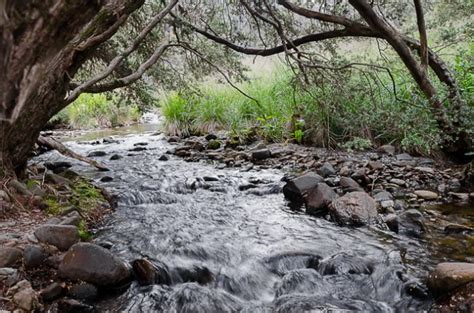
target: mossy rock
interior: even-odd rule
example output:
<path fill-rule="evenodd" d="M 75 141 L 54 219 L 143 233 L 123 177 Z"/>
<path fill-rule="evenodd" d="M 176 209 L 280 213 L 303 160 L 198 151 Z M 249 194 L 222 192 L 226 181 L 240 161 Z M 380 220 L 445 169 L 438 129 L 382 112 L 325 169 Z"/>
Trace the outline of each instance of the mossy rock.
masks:
<path fill-rule="evenodd" d="M 217 140 L 210 140 L 207 145 L 207 148 L 213 150 L 219 149 L 220 148 L 222 144 L 221 141 Z"/>

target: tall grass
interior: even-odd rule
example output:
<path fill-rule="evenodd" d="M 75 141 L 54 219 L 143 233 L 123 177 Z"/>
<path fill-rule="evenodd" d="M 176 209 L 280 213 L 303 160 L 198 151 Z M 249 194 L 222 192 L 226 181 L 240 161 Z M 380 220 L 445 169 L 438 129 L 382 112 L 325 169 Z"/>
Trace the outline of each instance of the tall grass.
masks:
<path fill-rule="evenodd" d="M 56 115 L 53 119 L 53 122 L 59 122 L 71 126 L 72 128 L 81 129 L 100 128 L 122 126 L 136 122 L 140 117 L 140 112 L 138 106 L 134 105 L 124 105 L 116 98 L 109 98 L 103 94 L 82 94 L 76 101 Z"/>
<path fill-rule="evenodd" d="M 202 85 L 199 89 L 199 93 L 174 92 L 161 101 L 162 111 L 166 121 L 165 129 L 171 135 L 184 135 L 210 133 L 222 130 L 229 131 L 233 137 L 243 142 L 256 138 L 262 138 L 269 142 L 295 141 L 322 146 L 332 146 L 341 145 L 359 147 L 364 145 L 392 143 L 400 146 L 407 151 L 422 153 L 428 153 L 440 143 L 441 136 L 427 102 L 402 64 L 393 68 L 392 73 L 398 92 L 394 96 L 391 76 L 380 74 L 368 81 L 366 72 L 350 71 L 341 76 L 342 83 L 322 86 L 315 84 L 303 88 L 296 81 L 292 72 L 283 68 L 266 77 L 243 83 L 239 87 L 258 101 L 258 103 L 244 96 L 236 90 L 226 85 L 213 84 Z M 468 102 L 473 96 L 473 86 L 472 71 L 466 70 L 469 65 L 458 63 L 456 67 L 464 92 L 463 96 Z M 378 83 L 378 88 L 370 88 L 370 84 Z M 467 127 L 473 128 L 472 122 Z"/>

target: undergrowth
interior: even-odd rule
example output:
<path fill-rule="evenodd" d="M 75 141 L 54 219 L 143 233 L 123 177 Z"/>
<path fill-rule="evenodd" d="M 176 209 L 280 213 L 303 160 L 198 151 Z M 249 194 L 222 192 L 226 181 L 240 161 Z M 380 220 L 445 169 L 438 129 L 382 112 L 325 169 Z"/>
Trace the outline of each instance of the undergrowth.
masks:
<path fill-rule="evenodd" d="M 232 136 L 242 142 L 257 138 L 261 138 L 269 142 L 280 142 L 291 141 L 327 147 L 341 146 L 350 149 L 365 149 L 372 146 L 390 143 L 398 145 L 405 151 L 428 154 L 440 144 L 442 136 L 430 111 L 429 104 L 401 63 L 393 67 L 391 71 L 392 76 L 380 74 L 371 78 L 378 83 L 378 88 L 372 88 L 365 72 L 350 70 L 340 74 L 341 82 L 336 85 L 321 85 L 315 84 L 303 87 L 289 69 L 280 69 L 269 76 L 241 84 L 240 88 L 257 101 L 247 98 L 234 88 L 220 84 L 202 84 L 197 93 L 185 91 L 171 93 L 161 101 L 162 113 L 165 118 L 165 130 L 168 134 L 182 136 L 205 134 L 223 130 L 230 132 Z M 474 80 L 472 72 L 472 58 L 474 54 L 474 45 L 470 45 L 469 49 L 461 53 L 454 61 L 454 66 L 464 101 L 472 104 L 474 92 Z M 464 126 L 473 130 L 472 121 L 467 120 Z M 472 105 L 468 106 L 466 117 L 472 116 Z M 393 92 L 393 82 L 396 86 L 396 93 Z"/>

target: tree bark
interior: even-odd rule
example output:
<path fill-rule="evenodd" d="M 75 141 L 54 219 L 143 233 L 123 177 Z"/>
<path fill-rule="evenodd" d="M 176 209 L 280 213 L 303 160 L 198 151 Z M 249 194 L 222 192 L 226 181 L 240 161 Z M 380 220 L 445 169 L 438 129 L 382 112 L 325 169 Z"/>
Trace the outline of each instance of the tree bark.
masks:
<path fill-rule="evenodd" d="M 92 54 L 99 45 L 110 38 L 126 20 L 128 16 L 142 5 L 145 0 L 93 0 L 73 1 L 51 0 L 33 0 L 29 1 L 6 1 L 0 13 L 0 102 L 1 117 L 0 126 L 0 158 L 3 175 L 13 176 L 22 172 L 25 168 L 28 157 L 42 128 L 52 116 L 64 108 L 66 104 L 64 100 L 69 88 L 69 82 L 81 66 Z"/>

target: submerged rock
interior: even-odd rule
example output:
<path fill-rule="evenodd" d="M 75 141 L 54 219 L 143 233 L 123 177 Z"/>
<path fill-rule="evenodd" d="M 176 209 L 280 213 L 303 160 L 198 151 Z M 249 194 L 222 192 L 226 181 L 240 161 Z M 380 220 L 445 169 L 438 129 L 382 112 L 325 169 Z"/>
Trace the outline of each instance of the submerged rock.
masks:
<path fill-rule="evenodd" d="M 60 276 L 73 280 L 81 280 L 99 286 L 116 286 L 129 281 L 131 274 L 128 266 L 120 259 L 104 248 L 90 243 L 78 243 L 71 247 L 64 257 L 59 267 L 59 272 Z"/>
<path fill-rule="evenodd" d="M 351 192 L 333 201 L 329 208 L 330 213 L 333 219 L 338 223 L 342 225 L 353 226 L 358 226 L 375 223 L 378 219 L 378 214 L 376 208 L 376 201 L 365 192 Z"/>
<path fill-rule="evenodd" d="M 106 155 L 108 154 L 104 151 L 93 151 L 91 152 L 86 156 L 91 157 L 101 157 Z"/>
<path fill-rule="evenodd" d="M 170 272 L 167 265 L 163 263 L 153 263 L 145 259 L 139 259 L 132 262 L 132 266 L 134 274 L 136 278 L 140 285 L 164 284 L 168 285 L 171 284 Z"/>
<path fill-rule="evenodd" d="M 328 275 L 357 274 L 371 274 L 374 269 L 374 263 L 370 260 L 355 256 L 350 255 L 346 253 L 340 253 L 335 255 L 321 261 L 319 265 L 319 272 L 323 275 Z"/>
<path fill-rule="evenodd" d="M 451 262 L 447 262 L 438 264 L 435 269 L 430 275 L 428 281 L 428 286 L 433 293 L 437 294 L 443 294 L 451 291 L 466 284 L 474 281 L 474 263 Z"/>

